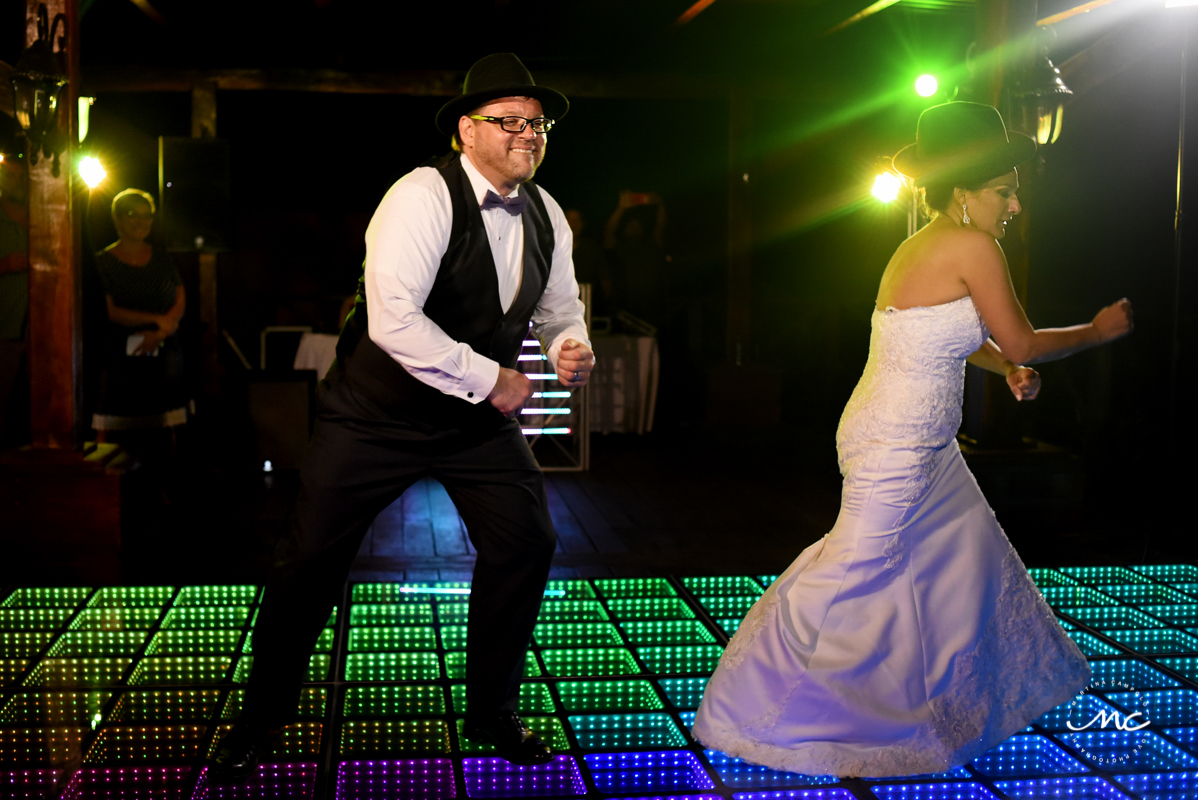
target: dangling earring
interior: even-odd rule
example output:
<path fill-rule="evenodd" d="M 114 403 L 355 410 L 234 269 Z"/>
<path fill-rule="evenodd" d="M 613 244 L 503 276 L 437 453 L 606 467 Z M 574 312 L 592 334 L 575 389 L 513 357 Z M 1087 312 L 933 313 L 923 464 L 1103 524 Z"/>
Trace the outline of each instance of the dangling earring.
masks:
<path fill-rule="evenodd" d="M 968 225 L 971 221 L 967 210 L 967 206 L 964 202 L 962 205 L 963 213 L 962 223 Z"/>

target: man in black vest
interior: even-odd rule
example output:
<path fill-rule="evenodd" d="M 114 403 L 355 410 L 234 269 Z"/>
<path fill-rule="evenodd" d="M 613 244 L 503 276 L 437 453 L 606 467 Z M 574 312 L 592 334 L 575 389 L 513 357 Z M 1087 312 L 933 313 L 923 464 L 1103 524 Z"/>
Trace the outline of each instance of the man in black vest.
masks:
<path fill-rule="evenodd" d="M 585 385 L 594 363 L 571 261 L 571 234 L 559 204 L 529 181 L 543 157 L 547 130 L 569 110 L 565 96 L 538 85 L 513 54 L 495 54 L 478 61 L 467 74 L 462 93 L 438 112 L 437 127 L 452 138 L 455 152 L 404 175 L 385 196 L 366 231 L 367 253 L 355 308 L 341 332 L 335 362 L 322 386 L 321 406 L 301 477 L 302 486 L 291 528 L 280 542 L 253 635 L 254 664 L 240 721 L 219 748 L 211 768 L 219 775 L 247 775 L 282 726 L 294 717 L 308 658 L 338 598 L 357 550 L 374 517 L 420 477 L 431 476 L 443 484 L 461 514 L 478 554 L 471 587 L 468 623 L 465 736 L 493 744 L 504 758 L 523 765 L 549 762 L 550 750 L 516 715 L 519 684 L 556 542 L 540 472 L 515 417 L 531 394 L 531 381 L 514 367 L 531 322 L 562 384 L 574 389 Z"/>

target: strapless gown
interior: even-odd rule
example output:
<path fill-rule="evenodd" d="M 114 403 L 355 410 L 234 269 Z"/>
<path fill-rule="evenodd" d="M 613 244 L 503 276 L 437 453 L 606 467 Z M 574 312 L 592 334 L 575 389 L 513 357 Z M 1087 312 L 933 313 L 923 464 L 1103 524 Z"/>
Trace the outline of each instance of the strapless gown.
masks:
<path fill-rule="evenodd" d="M 709 682 L 692 728 L 696 739 L 709 748 L 779 770 L 809 774 L 868 777 L 933 773 L 966 763 L 1028 725 L 1034 718 L 1080 693 L 1091 679 L 1087 660 L 1059 625 L 996 520 L 964 462 L 955 439 L 961 416 L 965 361 L 989 336 L 969 296 L 938 306 L 874 312 L 868 364 L 841 418 L 836 438 L 843 483 L 841 511 L 832 531 L 802 552 L 747 613 Z"/>

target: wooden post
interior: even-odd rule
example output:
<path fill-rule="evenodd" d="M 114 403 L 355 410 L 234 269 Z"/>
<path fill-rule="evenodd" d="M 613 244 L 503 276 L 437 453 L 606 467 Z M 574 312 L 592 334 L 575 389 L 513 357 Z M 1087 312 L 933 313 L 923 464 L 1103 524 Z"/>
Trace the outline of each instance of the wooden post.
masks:
<path fill-rule="evenodd" d="M 218 358 L 219 332 L 217 305 L 218 284 L 217 279 L 217 262 L 215 253 L 202 251 L 199 255 L 199 315 L 201 323 L 202 369 L 206 394 L 212 396 L 218 393 L 220 369 Z M 204 82 L 192 86 L 192 127 L 191 134 L 193 138 L 215 138 L 217 118 L 216 83 Z"/>
<path fill-rule="evenodd" d="M 80 248 L 79 226 L 73 213 L 74 149 L 77 142 L 76 123 L 79 76 L 77 0 L 51 0 L 45 3 L 51 22 L 59 12 L 66 15 L 66 40 L 69 85 L 63 90 L 58 109 L 59 128 L 67 146 L 59 158 L 59 176 L 52 175 L 53 159 L 43 155 L 29 169 L 29 342 L 28 359 L 31 390 L 31 435 L 34 448 L 73 449 L 78 444 L 77 417 L 81 405 L 79 373 L 80 363 L 81 303 L 78 260 Z M 26 47 L 37 40 L 38 0 L 27 0 Z"/>

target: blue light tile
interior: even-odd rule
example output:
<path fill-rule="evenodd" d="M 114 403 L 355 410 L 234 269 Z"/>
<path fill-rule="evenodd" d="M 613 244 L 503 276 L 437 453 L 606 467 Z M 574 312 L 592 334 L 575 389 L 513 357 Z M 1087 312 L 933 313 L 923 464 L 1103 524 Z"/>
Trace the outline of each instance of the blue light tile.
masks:
<path fill-rule="evenodd" d="M 1165 728 L 1164 731 L 1169 737 L 1183 745 L 1188 750 L 1192 753 L 1198 752 L 1198 727 L 1192 726 L 1181 727 Z"/>
<path fill-rule="evenodd" d="M 1148 730 L 1130 731 L 1109 731 L 1063 734 L 1058 737 L 1100 768 L 1110 772 L 1135 772 L 1198 769 L 1198 759 L 1156 733 Z"/>
<path fill-rule="evenodd" d="M 837 783 L 839 779 L 834 776 L 812 776 L 778 771 L 759 765 L 755 765 L 713 750 L 705 750 L 704 754 L 720 776 L 721 781 L 730 788 L 758 788 L 788 786 L 810 786 Z"/>
<path fill-rule="evenodd" d="M 661 679 L 656 681 L 672 704 L 679 709 L 697 709 L 708 681 L 708 677 L 697 677 L 695 678 Z"/>
<path fill-rule="evenodd" d="M 1084 631 L 1075 630 L 1066 632 L 1068 636 L 1074 641 L 1086 656 L 1117 655 L 1123 655 L 1122 651 L 1111 645 Z"/>
<path fill-rule="evenodd" d="M 448 759 L 417 759 L 393 761 L 356 761 L 342 762 L 338 768 L 336 800 L 447 800 L 457 797 L 452 762 Z"/>
<path fill-rule="evenodd" d="M 1047 778 L 1036 780 L 1012 781 L 997 782 L 995 786 L 1012 800 L 1045 800 L 1063 798 L 1070 800 L 1128 800 L 1129 796 L 1112 785 L 1097 777 L 1089 776 L 1073 778 Z"/>
<path fill-rule="evenodd" d="M 1111 659 L 1107 660 L 1091 660 L 1092 681 L 1096 683 L 1101 682 L 1105 685 L 1127 686 L 1133 689 L 1172 688 L 1182 686 L 1179 682 L 1160 671 L 1138 660 L 1126 659 Z"/>
<path fill-rule="evenodd" d="M 461 761 L 468 797 L 494 798 L 554 796 L 579 796 L 587 794 L 577 762 L 572 756 L 558 755 L 550 763 L 534 766 L 514 765 L 501 758 L 467 758 Z"/>
<path fill-rule="evenodd" d="M 1172 690 L 1112 693 L 1107 693 L 1107 699 L 1129 712 L 1140 712 L 1144 720 L 1160 726 L 1181 726 L 1198 724 L 1198 691 L 1187 689 Z"/>
<path fill-rule="evenodd" d="M 1181 798 L 1192 798 L 1198 796 L 1198 771 L 1165 773 L 1118 775 L 1116 781 L 1137 794 L 1143 800 L 1177 800 Z"/>
<path fill-rule="evenodd" d="M 584 756 L 597 788 L 603 793 L 619 793 L 645 791 L 687 791 L 715 789 L 714 784 L 693 752 L 685 750 L 600 754 L 589 754 Z"/>
<path fill-rule="evenodd" d="M 809 789 L 782 791 L 739 793 L 733 794 L 734 800 L 855 800 L 855 796 L 845 788 L 820 788 L 818 789 Z"/>
<path fill-rule="evenodd" d="M 881 800 L 997 800 L 997 796 L 982 784 L 955 782 L 953 783 L 906 784 L 888 784 L 871 786 L 871 791 Z"/>
<path fill-rule="evenodd" d="M 972 765 L 983 775 L 998 777 L 1018 777 L 1049 774 L 1086 772 L 1087 768 L 1056 744 L 1044 737 L 1019 735 L 1011 738 L 976 759 Z"/>
<path fill-rule="evenodd" d="M 696 712 L 680 712 L 679 716 L 682 722 L 689 731 L 693 726 L 696 714 Z"/>
<path fill-rule="evenodd" d="M 1113 713 L 1123 717 L 1123 711 L 1113 706 L 1094 695 L 1083 694 L 1048 711 L 1034 722 L 1051 731 L 1065 731 L 1082 729 L 1098 715 L 1102 714 L 1108 716 Z M 1073 728 L 1068 728 L 1071 723 Z"/>
<path fill-rule="evenodd" d="M 963 779 L 972 779 L 974 776 L 965 767 L 961 766 L 950 770 L 937 773 L 905 776 L 876 776 L 864 778 L 871 781 L 882 780 L 895 781 L 904 779 L 911 780 L 940 780 Z"/>

